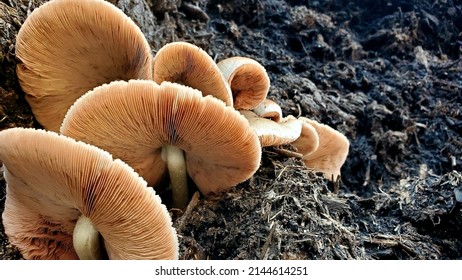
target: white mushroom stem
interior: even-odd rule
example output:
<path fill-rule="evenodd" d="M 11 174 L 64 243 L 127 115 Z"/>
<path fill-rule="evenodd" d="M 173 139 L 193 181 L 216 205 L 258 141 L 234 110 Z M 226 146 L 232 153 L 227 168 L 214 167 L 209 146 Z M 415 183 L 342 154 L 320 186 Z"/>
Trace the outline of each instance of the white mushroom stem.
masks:
<path fill-rule="evenodd" d="M 163 147 L 162 152 L 165 156 L 164 160 L 166 161 L 169 173 L 170 180 L 172 191 L 172 203 L 174 208 L 184 209 L 188 203 L 188 197 L 189 197 L 187 180 L 186 165 L 183 151 L 177 147 L 172 145 L 168 145 Z"/>
<path fill-rule="evenodd" d="M 102 250 L 99 241 L 99 232 L 95 228 L 93 224 L 90 219 L 83 215 L 81 215 L 78 220 L 75 226 L 73 233 L 73 245 L 76 252 L 80 260 L 95 260 L 102 259 Z"/>

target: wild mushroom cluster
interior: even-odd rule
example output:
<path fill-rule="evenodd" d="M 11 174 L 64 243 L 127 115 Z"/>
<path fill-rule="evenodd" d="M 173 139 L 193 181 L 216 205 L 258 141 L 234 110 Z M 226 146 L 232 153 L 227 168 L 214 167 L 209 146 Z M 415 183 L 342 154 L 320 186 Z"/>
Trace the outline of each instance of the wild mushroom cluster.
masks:
<path fill-rule="evenodd" d="M 3 220 L 6 235 L 26 259 L 178 259 L 178 240 L 166 207 L 154 190 L 162 187 L 167 177 L 171 189 L 173 208 L 185 208 L 190 198 L 191 181 L 204 196 L 226 191 L 250 178 L 259 168 L 263 147 L 290 144 L 299 152 L 307 167 L 324 173 L 326 178 L 336 180 L 348 153 L 349 142 L 342 134 L 327 126 L 303 117 L 283 116 L 281 107 L 267 98 L 270 86 L 270 80 L 263 66 L 251 58 L 233 57 L 216 62 L 203 50 L 187 42 L 175 42 L 165 45 L 153 56 L 149 45 L 137 25 L 114 5 L 102 0 L 53 0 L 32 11 L 17 35 L 16 49 L 18 78 L 35 117 L 44 129 L 11 128 L 0 132 L 0 160 L 3 164 L 7 190 Z"/>

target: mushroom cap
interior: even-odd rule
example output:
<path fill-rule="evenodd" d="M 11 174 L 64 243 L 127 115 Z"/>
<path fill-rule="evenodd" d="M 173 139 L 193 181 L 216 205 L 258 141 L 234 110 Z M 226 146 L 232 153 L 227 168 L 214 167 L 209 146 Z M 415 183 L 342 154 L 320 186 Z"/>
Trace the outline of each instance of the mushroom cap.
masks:
<path fill-rule="evenodd" d="M 318 133 L 313 125 L 306 121 L 301 118 L 302 122 L 302 128 L 300 137 L 293 142 L 291 144 L 298 150 L 296 151 L 300 153 L 306 157 L 318 149 L 320 140 L 319 137 Z"/>
<path fill-rule="evenodd" d="M 223 74 L 223 75 L 230 85 L 234 101 L 234 107 L 237 109 L 242 109 L 249 110 L 254 108 L 264 100 L 268 93 L 270 85 L 270 80 L 264 67 L 256 61 L 250 58 L 237 56 L 224 59 L 217 63 L 218 67 Z"/>
<path fill-rule="evenodd" d="M 231 107 L 227 106 L 221 101 L 211 96 L 203 97 L 200 91 L 181 85 L 164 81 L 160 86 L 152 81 L 133 80 L 128 82 L 120 81 L 101 86 L 81 97 L 70 109 L 63 122 L 61 133 L 71 137 L 100 147 L 126 162 L 136 170 L 151 185 L 158 183 L 166 168 L 161 156 L 162 146 L 173 145 L 184 151 L 187 172 L 203 194 L 217 193 L 232 187 L 250 178 L 259 167 L 261 156 L 261 148 L 257 136 L 249 126 L 247 120 Z"/>
<path fill-rule="evenodd" d="M 317 132 L 319 140 L 319 145 L 317 149 L 310 153 L 304 155 L 303 160 L 306 166 L 315 170 L 323 172 L 325 178 L 334 181 L 340 176 L 340 170 L 346 159 L 349 151 L 349 140 L 341 133 L 327 125 L 319 123 L 313 120 L 307 118 L 301 117 L 298 119 L 305 123 L 311 125 Z M 305 140 L 301 139 L 292 144 L 301 152 L 305 149 L 302 146 Z"/>
<path fill-rule="evenodd" d="M 17 246 L 26 259 L 77 259 L 72 243 L 72 234 L 77 219 L 82 214 L 90 219 L 103 238 L 106 250 L 110 259 L 176 259 L 178 255 L 178 242 L 168 211 L 152 188 L 147 187 L 147 183 L 126 164 L 119 160 L 114 160 L 110 154 L 98 148 L 49 131 L 19 128 L 13 128 L 0 132 L 0 158 L 4 164 L 4 173 L 7 184 L 7 190 L 3 222 L 6 234 L 13 245 Z"/>
<path fill-rule="evenodd" d="M 229 85 L 221 73 L 213 59 L 203 50 L 199 47 L 186 42 L 173 42 L 163 46 L 157 53 L 154 58 L 153 65 L 153 80 L 159 84 L 166 81 L 182 84 L 201 91 L 204 96 L 211 95 L 225 102 L 229 106 L 233 105 L 232 94 Z"/>
<path fill-rule="evenodd" d="M 120 10 L 113 5 L 103 0 L 55 0 L 46 3 L 32 12 L 22 26 L 17 36 L 16 45 L 16 55 L 20 62 L 17 66 L 17 73 L 21 87 L 26 93 L 26 99 L 30 105 L 33 113 L 39 123 L 49 130 L 58 131 L 62 121 L 67 111 L 77 98 L 97 86 L 115 80 L 142 79 L 150 79 L 152 75 L 152 56 L 150 47 L 143 34 L 133 21 Z"/>
<path fill-rule="evenodd" d="M 258 116 L 264 118 L 268 118 L 276 122 L 280 122 L 282 118 L 282 110 L 280 106 L 275 102 L 269 99 L 265 99 L 258 105 L 254 108 L 251 110 Z"/>
<path fill-rule="evenodd" d="M 279 122 L 275 122 L 269 119 L 258 117 L 254 112 L 246 110 L 240 110 L 239 112 L 247 119 L 251 128 L 255 131 L 259 138 L 262 147 L 274 146 L 292 143 L 295 140 L 300 137 L 302 129 L 302 122 L 298 120 L 292 116 L 288 116 L 284 118 Z"/>

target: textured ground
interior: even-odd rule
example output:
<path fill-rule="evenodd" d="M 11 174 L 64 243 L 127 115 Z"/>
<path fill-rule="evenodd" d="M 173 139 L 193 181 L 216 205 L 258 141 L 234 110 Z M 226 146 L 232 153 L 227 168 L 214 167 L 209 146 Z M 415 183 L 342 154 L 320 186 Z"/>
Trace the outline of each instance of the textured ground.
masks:
<path fill-rule="evenodd" d="M 342 179 L 339 189 L 304 168 L 299 160 L 282 155 L 277 147 L 265 149 L 261 168 L 253 178 L 220 197 L 193 200 L 187 212 L 177 220 L 178 213 L 173 213 L 180 236 L 181 259 L 209 258 L 214 259 L 462 259 L 462 116 L 462 68 L 461 57 L 462 5 L 456 1 L 398 1 L 304 1 L 298 0 L 236 1 L 122 0 L 113 2 L 138 23 L 155 52 L 167 42 L 182 40 L 199 45 L 217 60 L 236 55 L 254 58 L 267 68 L 271 81 L 270 98 L 281 104 L 284 114 L 309 117 L 329 125 L 345 134 L 351 142 L 350 154 L 342 170 Z M 44 1 L 0 0 L 0 129 L 19 126 L 37 126 L 16 80 L 14 48 L 15 36 L 27 14 Z M 8 243 L 4 235 L 0 233 L 0 259 L 16 259 L 21 257 Z M 0 179 L 0 190 L 4 190 L 4 181 Z"/>

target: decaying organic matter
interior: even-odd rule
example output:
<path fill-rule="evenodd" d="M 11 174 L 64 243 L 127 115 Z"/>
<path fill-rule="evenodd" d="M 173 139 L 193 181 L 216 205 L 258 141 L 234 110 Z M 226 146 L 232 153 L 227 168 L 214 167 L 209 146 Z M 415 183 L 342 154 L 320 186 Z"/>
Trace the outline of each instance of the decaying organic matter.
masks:
<path fill-rule="evenodd" d="M 290 145 L 264 148 L 261 168 L 251 179 L 219 197 L 193 199 L 185 214 L 174 223 L 180 230 L 180 259 L 210 258 L 215 259 L 460 259 L 462 255 L 462 218 L 460 193 L 462 188 L 462 129 L 461 112 L 462 102 L 461 23 L 462 5 L 456 1 L 403 1 L 399 0 L 383 1 L 295 1 L 291 0 L 245 1 L 198 0 L 194 2 L 194 12 L 188 4 L 176 5 L 179 1 L 163 1 L 160 7 L 144 0 L 114 0 L 113 2 L 135 21 L 145 35 L 154 52 L 167 43 L 175 41 L 186 41 L 201 47 L 216 61 L 235 56 L 251 57 L 264 66 L 272 84 L 267 97 L 281 105 L 283 116 L 306 117 L 328 125 L 344 134 L 350 140 L 350 152 L 341 171 L 342 179 L 332 184 L 315 173 L 306 170 L 301 159 L 287 157 L 282 151 L 294 151 Z M 16 78 L 14 49 L 15 37 L 27 14 L 45 1 L 3 1 L 0 5 L 0 129 L 19 126 L 36 126 Z M 21 257 L 9 244 L 0 230 L 0 259 L 16 259 Z M 4 181 L 0 176 L 0 188 L 3 193 Z"/>

